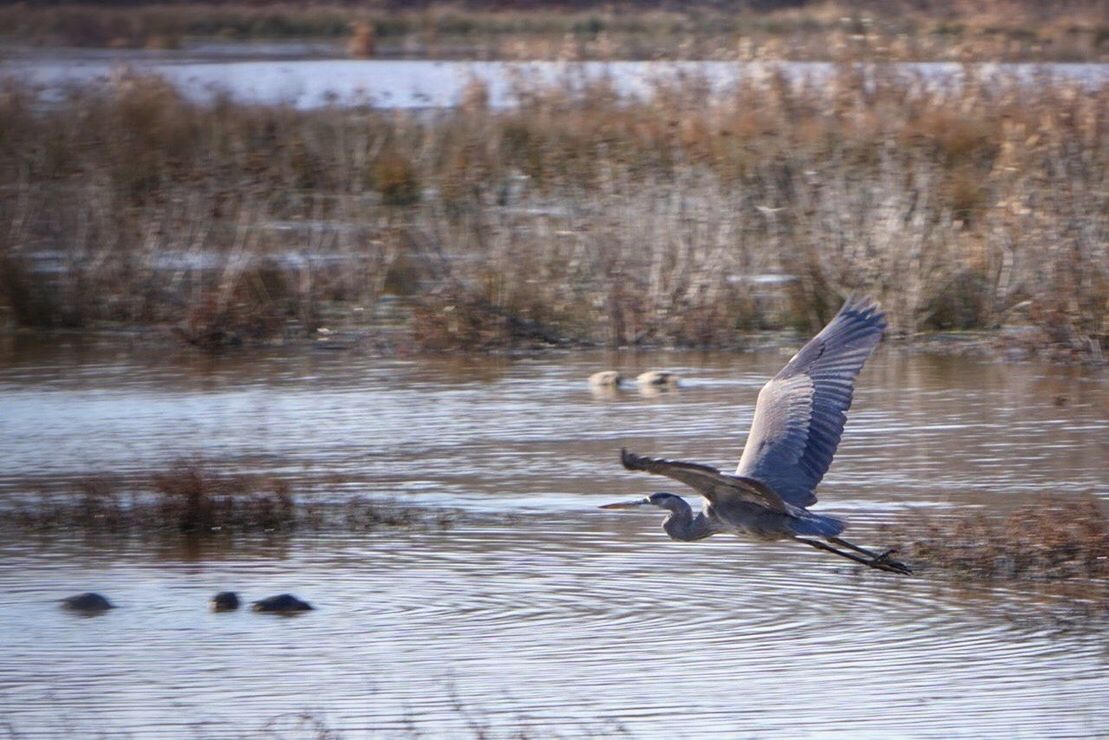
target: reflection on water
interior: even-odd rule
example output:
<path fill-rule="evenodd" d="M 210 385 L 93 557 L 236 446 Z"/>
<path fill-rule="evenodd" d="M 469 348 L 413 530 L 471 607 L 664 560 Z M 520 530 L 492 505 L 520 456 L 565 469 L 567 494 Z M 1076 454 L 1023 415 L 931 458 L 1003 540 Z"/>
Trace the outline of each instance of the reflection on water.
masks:
<path fill-rule="evenodd" d="M 327 495 L 383 494 L 468 508 L 475 516 L 448 532 L 383 530 L 363 535 L 244 539 L 232 543 L 108 542 L 88 536 L 0 543 L 0 719 L 25 734 L 55 735 L 69 727 L 112 733 L 221 734 L 258 731 L 274 716 L 306 710 L 339 729 L 394 734 L 531 728 L 537 734 L 627 731 L 635 735 L 856 733 L 1090 735 L 1109 727 L 1109 682 L 1103 629 L 1077 621 L 1064 631 L 1036 615 L 1105 608 L 1089 594 L 1000 584 L 976 586 L 858 571 L 804 548 L 719 537 L 695 544 L 669 542 L 659 528 L 659 515 L 598 511 L 596 504 L 652 490 L 660 481 L 622 471 L 615 459 L 619 447 L 725 465 L 735 460 L 759 385 L 786 359 L 780 354 L 567 355 L 536 359 L 374 359 L 351 353 L 169 354 L 72 340 L 46 344 L 20 339 L 0 345 L 0 499 L 96 471 L 140 476 L 194 452 L 218 464 L 317 478 L 338 472 L 346 482 Z M 875 541 L 875 525 L 907 506 L 1011 506 L 1045 492 L 1106 494 L 1107 395 L 1104 378 L 1088 371 L 880 352 L 863 374 L 843 446 L 821 490 L 820 510 L 847 515 L 857 539 Z M 611 367 L 626 372 L 665 367 L 683 375 L 682 389 L 650 398 L 633 389 L 598 398 L 585 383 L 591 371 Z M 292 591 L 318 609 L 297 619 L 207 611 L 207 598 L 227 588 L 251 599 Z M 78 619 L 57 607 L 58 597 L 89 590 L 102 592 L 121 607 L 94 619 Z"/>

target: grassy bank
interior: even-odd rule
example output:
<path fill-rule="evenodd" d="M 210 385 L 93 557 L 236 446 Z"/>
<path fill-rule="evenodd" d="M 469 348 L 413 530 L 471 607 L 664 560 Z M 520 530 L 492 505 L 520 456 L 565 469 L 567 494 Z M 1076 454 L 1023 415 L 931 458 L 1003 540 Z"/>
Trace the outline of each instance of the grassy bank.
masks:
<path fill-rule="evenodd" d="M 751 3 L 723 11 L 716 3 L 629 3 L 582 9 L 580 3 L 524 3 L 508 7 L 487 3 L 207 3 L 97 3 L 19 4 L 0 7 L 0 35 L 22 42 L 88 47 L 174 48 L 194 40 L 332 40 L 345 44 L 352 55 L 401 54 L 441 57 L 532 59 L 576 58 L 687 59 L 771 58 L 836 60 L 863 55 L 874 58 L 913 60 L 1022 60 L 1097 61 L 1109 56 L 1109 25 L 1103 0 L 1079 0 L 1048 4 L 1026 0 L 995 1 L 986 3 L 845 2 Z"/>
<path fill-rule="evenodd" d="M 713 96 L 697 78 L 660 86 L 646 100 L 622 100 L 606 84 L 538 90 L 521 85 L 519 107 L 490 110 L 485 91 L 475 84 L 458 109 L 413 114 L 372 109 L 299 111 L 218 101 L 212 105 L 191 104 L 158 78 L 124 76 L 104 86 L 74 90 L 56 105 L 40 106 L 30 88 L 8 82 L 0 97 L 0 305 L 9 325 L 23 327 L 161 326 L 202 347 L 355 326 L 427 349 L 486 349 L 539 344 L 731 346 L 742 331 L 787 326 L 817 328 L 852 289 L 875 294 L 888 309 L 893 333 L 1023 326 L 1019 342 L 1065 354 L 1095 352 L 1107 337 L 1109 215 L 1109 89 L 1087 89 L 1046 77 L 1033 86 L 1002 78 L 975 79 L 947 92 L 877 70 L 869 81 L 846 67 L 829 79 L 795 86 L 776 74 L 748 78 L 733 94 Z"/>

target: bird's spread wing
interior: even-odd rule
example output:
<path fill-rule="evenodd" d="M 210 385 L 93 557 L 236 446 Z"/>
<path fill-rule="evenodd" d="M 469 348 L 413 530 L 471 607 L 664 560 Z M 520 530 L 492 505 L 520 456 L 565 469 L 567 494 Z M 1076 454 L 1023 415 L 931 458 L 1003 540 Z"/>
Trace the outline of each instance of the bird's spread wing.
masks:
<path fill-rule="evenodd" d="M 886 326 L 885 316 L 870 298 L 849 299 L 829 324 L 799 351 L 759 393 L 751 429 L 735 475 L 756 479 L 768 485 L 791 505 L 808 506 L 816 502 L 814 490 L 828 469 L 839 443 L 852 399 L 855 378 L 878 343 Z"/>
<path fill-rule="evenodd" d="M 639 456 L 621 449 L 621 462 L 626 469 L 643 471 L 668 477 L 691 487 L 713 504 L 720 504 L 730 500 L 741 500 L 756 504 L 772 511 L 786 513 L 789 508 L 777 494 L 758 481 L 747 480 L 723 473 L 712 467 L 700 464 Z"/>

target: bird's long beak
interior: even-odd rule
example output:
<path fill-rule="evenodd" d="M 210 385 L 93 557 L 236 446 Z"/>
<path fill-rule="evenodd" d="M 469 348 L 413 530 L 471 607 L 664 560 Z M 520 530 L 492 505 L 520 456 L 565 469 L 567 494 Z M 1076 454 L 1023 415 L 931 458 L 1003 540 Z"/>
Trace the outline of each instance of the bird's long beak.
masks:
<path fill-rule="evenodd" d="M 625 502 L 620 502 L 603 505 L 598 508 L 607 509 L 617 509 L 634 508 L 649 504 L 650 500 L 646 498 Z"/>

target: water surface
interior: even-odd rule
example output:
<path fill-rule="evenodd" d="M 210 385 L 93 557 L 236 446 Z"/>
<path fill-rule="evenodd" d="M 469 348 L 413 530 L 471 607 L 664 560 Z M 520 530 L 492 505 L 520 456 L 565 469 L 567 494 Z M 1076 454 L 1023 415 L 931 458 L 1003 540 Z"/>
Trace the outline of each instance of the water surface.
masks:
<path fill-rule="evenodd" d="M 0 503 L 39 489 L 63 488 L 93 472 L 140 479 L 184 456 L 201 455 L 211 466 L 272 472 L 315 484 L 314 495 L 337 500 L 355 494 L 461 508 L 469 514 L 454 528 L 247 538 L 203 544 L 143 540 L 115 543 L 90 535 L 7 539 L 0 547 L 0 719 L 26 736 L 81 732 L 216 736 L 304 728 L 302 716 L 353 735 L 462 734 L 615 734 L 676 737 L 759 735 L 1071 736 L 1099 734 L 1109 728 L 1109 659 L 1103 622 L 1077 616 L 1105 606 L 1094 589 L 954 582 L 930 575 L 905 579 L 866 570 L 796 545 L 764 545 L 723 536 L 692 544 L 667 541 L 656 514 L 600 511 L 595 506 L 672 485 L 618 467 L 618 448 L 730 466 L 737 457 L 758 388 L 787 358 L 780 353 L 619 355 L 583 353 L 530 359 L 370 358 L 356 352 L 280 350 L 211 356 L 109 342 L 19 339 L 0 344 Z M 940 513 L 971 507 L 1007 508 L 1047 494 L 1105 496 L 1109 393 L 1103 376 L 1091 371 L 900 353 L 883 347 L 864 371 L 841 450 L 821 488 L 819 510 L 847 517 L 855 540 L 881 545 L 878 525 L 916 506 Z M 677 393 L 593 395 L 584 381 L 591 371 L 611 367 L 676 369 L 687 381 Z M 206 611 L 205 599 L 226 588 L 250 599 L 290 590 L 318 608 L 298 618 Z M 88 589 L 103 592 L 121 606 L 99 618 L 82 618 L 60 610 L 55 599 Z"/>
<path fill-rule="evenodd" d="M 659 83 L 703 83 L 711 94 L 724 95 L 741 80 L 781 73 L 795 83 L 823 81 L 842 68 L 829 62 L 639 61 L 587 61 L 583 62 L 300 59 L 247 59 L 193 52 L 166 53 L 116 50 L 89 53 L 29 52 L 12 54 L 0 61 L 0 74 L 24 80 L 56 95 L 69 86 L 111 80 L 128 71 L 160 75 L 195 100 L 210 101 L 223 94 L 246 103 L 283 104 L 305 109 L 326 106 L 372 105 L 383 108 L 439 108 L 457 105 L 468 86 L 477 80 L 487 87 L 490 106 L 503 107 L 515 104 L 519 90 L 533 90 L 559 85 L 575 89 L 604 80 L 624 96 L 648 96 Z M 872 74 L 893 74 L 922 86 L 958 86 L 970 73 L 986 81 L 1002 77 L 1038 84 L 1047 76 L 1097 88 L 1109 82 L 1109 65 L 1094 63 L 990 63 L 970 64 L 929 62 L 880 64 L 865 67 Z"/>

